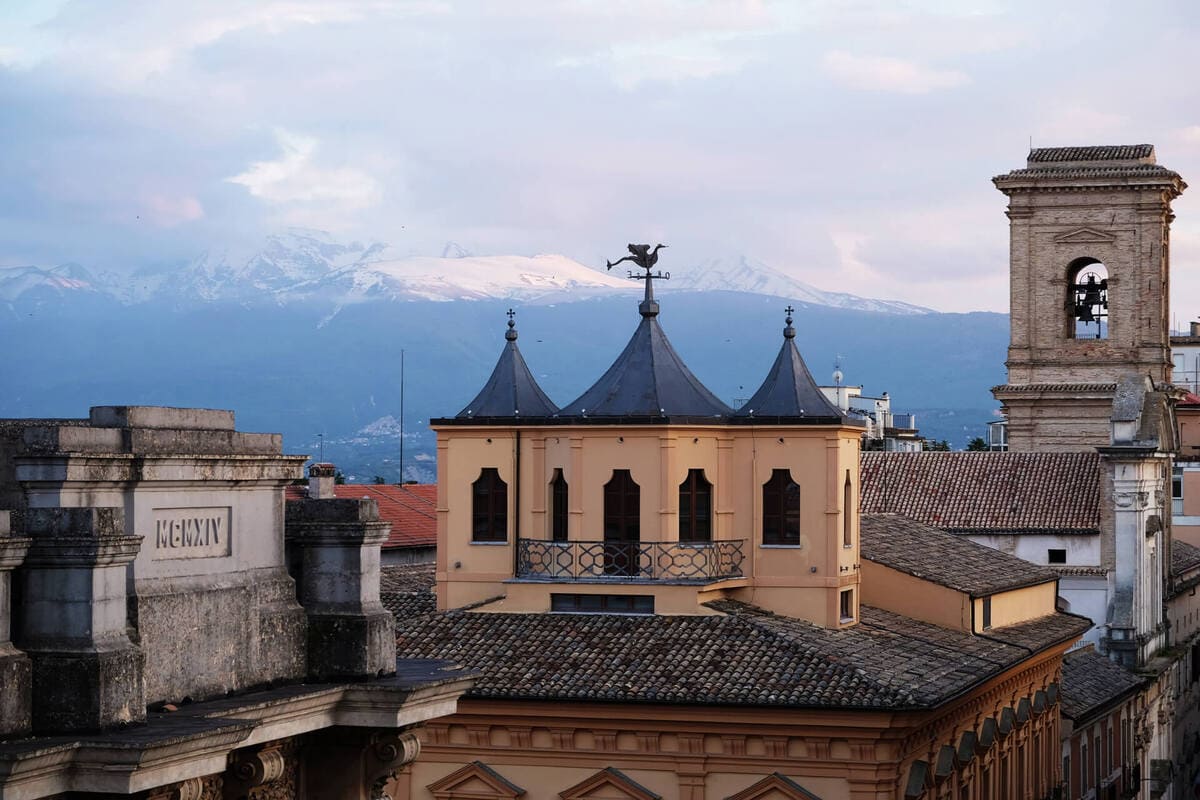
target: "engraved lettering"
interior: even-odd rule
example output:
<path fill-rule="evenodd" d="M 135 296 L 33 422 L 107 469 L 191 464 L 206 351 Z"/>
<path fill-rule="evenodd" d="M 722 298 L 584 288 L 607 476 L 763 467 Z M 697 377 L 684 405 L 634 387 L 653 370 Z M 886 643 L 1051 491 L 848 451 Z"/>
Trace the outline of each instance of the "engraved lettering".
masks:
<path fill-rule="evenodd" d="M 154 510 L 154 523 L 155 527 L 153 560 L 170 559 L 203 558 L 227 556 L 231 554 L 231 542 L 230 531 L 231 509 L 227 507 L 213 508 L 174 508 Z"/>

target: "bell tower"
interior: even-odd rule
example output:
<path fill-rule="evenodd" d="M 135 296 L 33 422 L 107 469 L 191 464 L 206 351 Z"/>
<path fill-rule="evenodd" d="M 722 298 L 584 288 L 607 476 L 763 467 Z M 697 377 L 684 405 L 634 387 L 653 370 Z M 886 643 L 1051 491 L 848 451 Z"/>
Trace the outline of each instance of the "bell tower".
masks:
<path fill-rule="evenodd" d="M 1010 241 L 1010 337 L 1007 384 L 992 389 L 1007 414 L 1009 449 L 1054 451 L 1088 449 L 1110 444 L 1114 392 L 1123 375 L 1138 374 L 1159 383 L 1170 381 L 1169 316 L 1169 229 L 1173 216 L 1170 203 L 1187 187 L 1178 174 L 1157 164 L 1153 145 L 1128 145 L 1031 149 L 1026 167 L 993 178 L 996 187 L 1009 197 Z"/>

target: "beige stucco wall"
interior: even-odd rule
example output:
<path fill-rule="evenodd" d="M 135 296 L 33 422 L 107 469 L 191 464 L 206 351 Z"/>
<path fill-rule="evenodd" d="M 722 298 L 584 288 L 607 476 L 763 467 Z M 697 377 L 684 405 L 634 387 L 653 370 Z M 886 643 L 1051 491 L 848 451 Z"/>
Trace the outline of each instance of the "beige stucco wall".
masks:
<path fill-rule="evenodd" d="M 1056 582 L 1053 581 L 991 595 L 991 627 L 996 628 L 1012 625 L 1042 617 L 1054 613 L 1057 588 Z M 983 598 L 976 598 L 974 602 L 975 608 L 975 632 L 983 632 Z"/>
<path fill-rule="evenodd" d="M 900 614 L 948 628 L 970 631 L 972 626 L 970 597 L 965 593 L 927 581 L 868 560 L 863 560 L 862 601 L 868 605 L 883 607 Z"/>
<path fill-rule="evenodd" d="M 524 427 L 438 426 L 438 592 L 440 608 L 458 607 L 509 593 L 504 581 L 515 576 L 515 539 L 550 539 L 549 483 L 559 468 L 568 484 L 568 532 L 570 541 L 603 541 L 603 488 L 616 469 L 629 469 L 641 492 L 641 542 L 678 542 L 678 488 L 691 469 L 702 469 L 713 488 L 713 541 L 745 540 L 743 571 L 750 582 L 731 596 L 824 625 L 840 626 L 838 591 L 858 586 L 859 550 L 857 517 L 859 428 L 834 426 L 587 426 Z M 799 546 L 764 546 L 761 542 L 761 488 L 775 469 L 787 469 L 801 488 L 801 538 Z M 494 467 L 509 486 L 509 541 L 498 545 L 470 542 L 471 487 L 483 467 Z M 843 523 L 850 513 L 851 542 L 843 545 Z M 843 508 L 845 480 L 851 483 L 849 508 Z M 509 597 L 507 607 L 517 609 L 516 597 Z"/>

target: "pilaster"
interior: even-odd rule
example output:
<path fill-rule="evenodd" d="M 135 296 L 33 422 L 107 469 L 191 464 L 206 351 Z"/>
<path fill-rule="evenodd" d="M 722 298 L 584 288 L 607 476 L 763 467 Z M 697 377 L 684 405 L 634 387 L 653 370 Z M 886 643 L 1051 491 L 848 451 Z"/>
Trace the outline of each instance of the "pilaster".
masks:
<path fill-rule="evenodd" d="M 131 642 L 127 633 L 126 567 L 136 557 L 143 537 L 126 535 L 122 508 L 36 508 L 25 511 L 26 530 L 32 540 L 21 574 L 22 579 L 21 616 L 17 640 L 33 662 L 32 722 L 35 733 L 101 729 L 146 719 L 142 650 Z"/>

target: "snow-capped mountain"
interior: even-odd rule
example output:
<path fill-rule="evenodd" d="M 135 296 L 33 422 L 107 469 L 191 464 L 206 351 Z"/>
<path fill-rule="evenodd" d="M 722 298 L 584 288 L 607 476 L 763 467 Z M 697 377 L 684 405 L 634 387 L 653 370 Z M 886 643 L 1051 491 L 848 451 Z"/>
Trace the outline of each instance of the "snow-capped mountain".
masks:
<path fill-rule="evenodd" d="M 0 301 L 11 303 L 22 297 L 35 292 L 44 292 L 51 295 L 76 294 L 100 291 L 95 278 L 85 269 L 77 264 L 68 263 L 47 269 L 29 266 L 0 269 Z"/>
<path fill-rule="evenodd" d="M 269 237 L 262 248 L 249 253 L 215 248 L 182 266 L 140 269 L 125 277 L 95 276 L 74 263 L 49 269 L 30 267 L 0 269 L 0 301 L 11 305 L 32 292 L 104 294 L 126 306 L 150 301 L 174 308 L 220 301 L 251 307 L 305 303 L 326 307 L 327 320 L 347 306 L 376 301 L 427 302 L 501 299 L 532 303 L 560 302 L 641 290 L 639 284 L 619 274 L 596 270 L 561 254 L 477 256 L 454 242 L 447 243 L 440 257 L 398 254 L 382 242 L 340 242 L 320 231 L 294 229 Z M 818 289 L 754 259 L 743 256 L 712 260 L 674 272 L 669 291 L 732 291 L 773 296 L 815 305 L 896 314 L 923 314 L 930 310 L 901 302 L 872 299 Z"/>
<path fill-rule="evenodd" d="M 865 298 L 850 294 L 821 290 L 771 267 L 763 262 L 744 256 L 727 258 L 714 258 L 672 275 L 672 287 L 698 291 L 737 291 L 781 297 L 796 301 L 832 307 L 902 314 L 918 314 L 929 313 L 930 309 L 902 302 Z"/>

